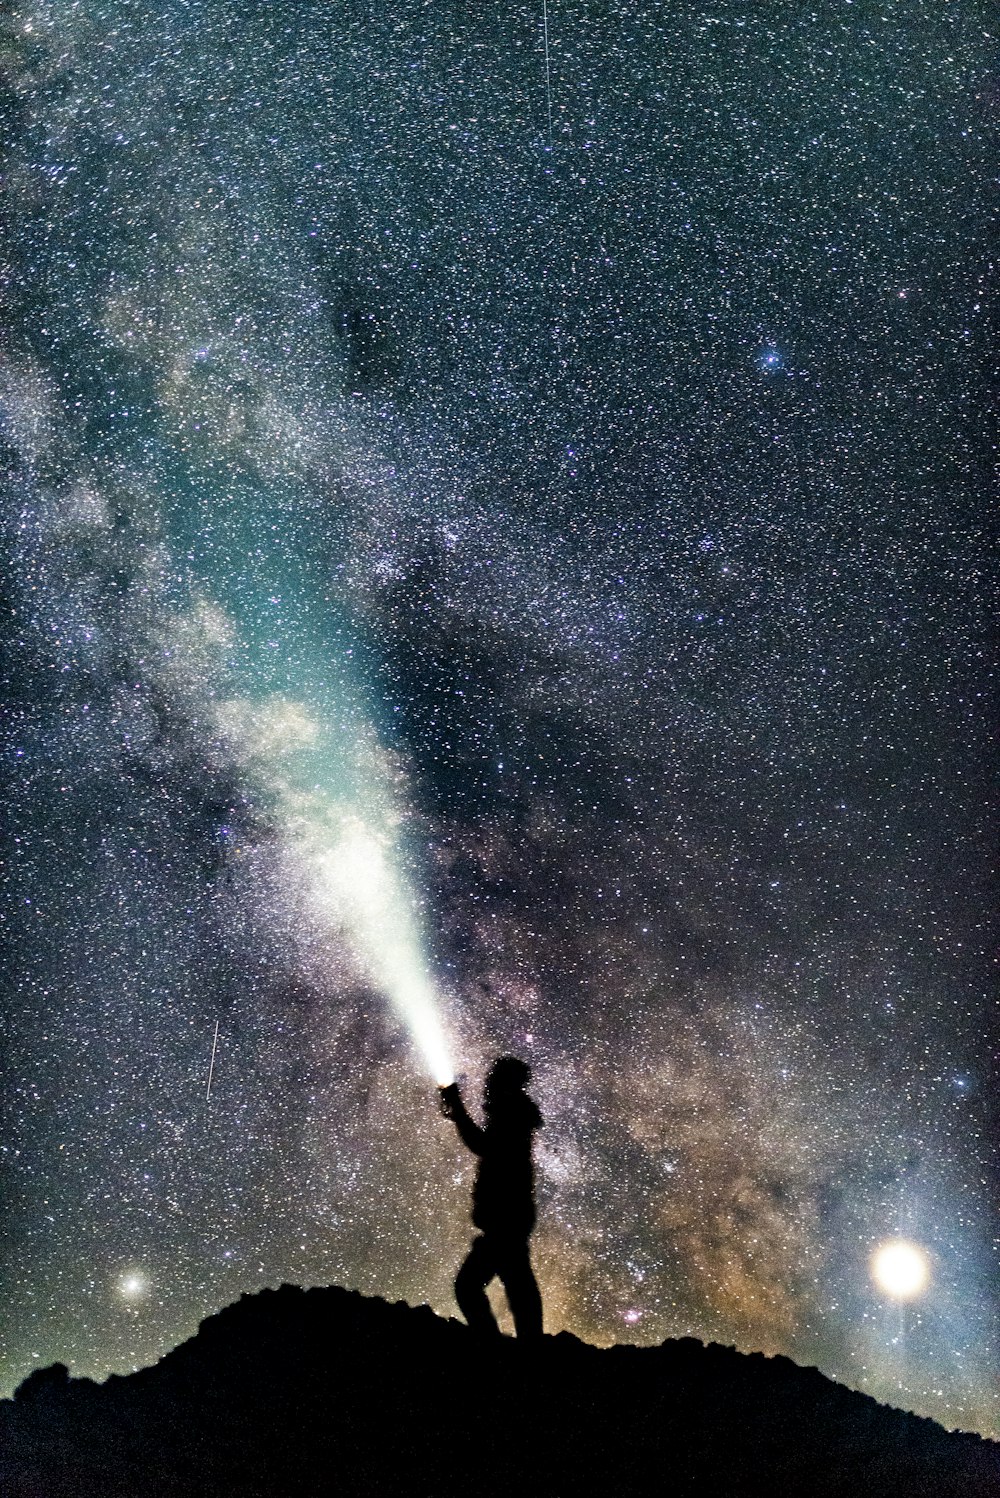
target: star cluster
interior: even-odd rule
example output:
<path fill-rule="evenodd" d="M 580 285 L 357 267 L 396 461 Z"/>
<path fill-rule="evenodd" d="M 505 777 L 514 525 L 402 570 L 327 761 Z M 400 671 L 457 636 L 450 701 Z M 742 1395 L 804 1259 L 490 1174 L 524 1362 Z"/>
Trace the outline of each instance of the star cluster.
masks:
<path fill-rule="evenodd" d="M 451 1279 L 467 1240 L 469 1171 L 388 985 L 382 900 L 364 896 L 374 857 L 403 943 L 423 944 L 456 1066 L 473 1100 L 490 1056 L 511 1049 L 530 1059 L 543 1115 L 535 1254 L 548 1325 L 604 1342 L 692 1334 L 792 1356 L 891 1402 L 996 1435 L 997 1247 L 990 1101 L 989 589 L 984 317 L 990 108 L 989 41 L 975 5 L 846 0 L 812 11 L 785 4 L 549 5 L 551 145 L 540 7 L 413 1 L 249 7 L 222 0 L 32 0 L 2 24 L 7 339 L 2 359 L 6 819 L 3 1193 L 4 1392 L 54 1358 L 95 1376 L 149 1362 L 239 1292 L 282 1281 L 343 1284 L 452 1311 Z M 904 1305 L 871 1278 L 880 1243 L 913 1242 L 928 1285 Z"/>

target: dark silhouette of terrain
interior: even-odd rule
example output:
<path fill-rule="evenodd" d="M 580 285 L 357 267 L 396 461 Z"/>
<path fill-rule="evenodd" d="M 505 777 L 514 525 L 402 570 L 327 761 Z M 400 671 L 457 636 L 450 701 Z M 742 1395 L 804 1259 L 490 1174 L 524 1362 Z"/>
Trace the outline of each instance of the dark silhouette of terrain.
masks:
<path fill-rule="evenodd" d="M 68 1378 L 63 1364 L 34 1373 L 0 1409 L 0 1492 L 7 1498 L 304 1498 L 308 1495 L 514 1495 L 700 1494 L 723 1498 L 770 1494 L 874 1498 L 983 1498 L 1000 1493 L 1000 1446 L 887 1407 L 790 1362 L 684 1339 L 653 1348 L 595 1349 L 565 1334 L 528 1344 L 479 1338 L 455 1321 L 337 1289 L 284 1288 L 248 1296 L 202 1323 L 198 1333 L 151 1368 L 100 1384 Z"/>

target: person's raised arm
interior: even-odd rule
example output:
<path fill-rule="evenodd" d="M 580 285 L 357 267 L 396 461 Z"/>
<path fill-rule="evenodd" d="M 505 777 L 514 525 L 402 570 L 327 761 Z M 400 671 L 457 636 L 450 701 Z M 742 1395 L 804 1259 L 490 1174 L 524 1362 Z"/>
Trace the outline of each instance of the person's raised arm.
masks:
<path fill-rule="evenodd" d="M 464 1144 L 475 1154 L 482 1155 L 485 1145 L 485 1132 L 469 1115 L 462 1100 L 457 1082 L 450 1085 L 439 1089 L 441 1110 L 445 1117 L 450 1119 L 455 1125 Z"/>

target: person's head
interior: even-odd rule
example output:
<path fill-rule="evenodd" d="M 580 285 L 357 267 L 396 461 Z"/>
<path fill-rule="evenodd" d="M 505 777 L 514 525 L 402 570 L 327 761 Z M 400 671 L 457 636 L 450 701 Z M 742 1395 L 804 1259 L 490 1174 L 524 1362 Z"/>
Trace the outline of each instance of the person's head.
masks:
<path fill-rule="evenodd" d="M 529 1066 L 519 1058 L 512 1056 L 504 1056 L 493 1062 L 487 1075 L 484 1092 L 484 1109 L 488 1112 L 498 1102 L 502 1105 L 504 1100 L 524 1092 L 531 1080 L 531 1071 Z"/>

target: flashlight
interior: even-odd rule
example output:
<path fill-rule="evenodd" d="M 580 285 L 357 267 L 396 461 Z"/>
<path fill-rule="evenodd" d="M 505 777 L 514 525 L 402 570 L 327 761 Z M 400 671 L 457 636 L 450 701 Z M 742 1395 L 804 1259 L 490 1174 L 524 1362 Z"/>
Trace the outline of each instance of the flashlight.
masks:
<path fill-rule="evenodd" d="M 457 1081 L 438 1088 L 441 1112 L 447 1118 L 453 1118 L 456 1107 L 460 1104 L 460 1094 Z"/>

